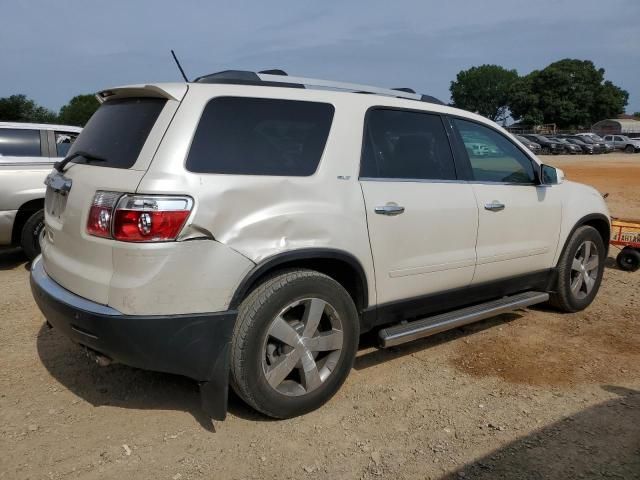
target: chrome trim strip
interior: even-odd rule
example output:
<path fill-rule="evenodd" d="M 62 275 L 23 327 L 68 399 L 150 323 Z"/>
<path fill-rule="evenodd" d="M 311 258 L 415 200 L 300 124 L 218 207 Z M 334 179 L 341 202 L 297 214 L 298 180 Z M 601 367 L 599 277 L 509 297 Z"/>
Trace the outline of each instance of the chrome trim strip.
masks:
<path fill-rule="evenodd" d="M 464 184 L 469 182 L 462 180 L 455 180 L 433 179 L 416 179 L 394 178 L 360 177 L 359 180 L 362 181 L 369 181 L 392 182 L 402 182 L 425 183 L 447 183 Z"/>
<path fill-rule="evenodd" d="M 96 314 L 110 316 L 121 316 L 122 313 L 112 308 L 105 305 L 99 304 L 77 295 L 65 289 L 49 277 L 44 268 L 42 254 L 33 261 L 31 269 L 31 276 L 33 280 L 44 292 L 58 301 L 77 309 Z"/>
<path fill-rule="evenodd" d="M 545 187 L 549 185 L 543 185 L 532 183 L 516 183 L 487 181 L 467 180 L 462 180 L 458 179 L 454 180 L 436 179 L 417 179 L 374 177 L 359 177 L 359 181 L 398 182 L 429 183 L 442 183 L 444 184 L 449 183 L 453 184 L 488 185 L 505 185 L 512 186 L 541 187 Z"/>

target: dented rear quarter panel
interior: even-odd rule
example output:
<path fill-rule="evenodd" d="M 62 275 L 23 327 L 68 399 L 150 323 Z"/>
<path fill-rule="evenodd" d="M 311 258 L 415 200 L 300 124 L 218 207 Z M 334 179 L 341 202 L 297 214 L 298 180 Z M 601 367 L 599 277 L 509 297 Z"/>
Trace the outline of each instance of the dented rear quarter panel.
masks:
<path fill-rule="evenodd" d="M 363 198 L 358 179 L 364 112 L 369 104 L 352 95 L 312 90 L 259 87 L 250 88 L 227 85 L 197 85 L 191 85 L 166 134 L 147 173 L 138 186 L 138 193 L 188 194 L 194 197 L 194 210 L 182 235 L 183 239 L 208 237 L 231 248 L 256 264 L 276 254 L 306 248 L 328 248 L 342 250 L 356 257 L 361 264 L 369 281 L 369 302 L 375 304 L 375 286 Z M 309 177 L 292 177 L 190 173 L 184 167 L 192 139 L 203 110 L 208 101 L 218 96 L 234 96 L 295 99 L 334 104 L 335 112 L 327 143 L 317 171 Z M 219 272 L 231 276 L 230 283 L 236 284 L 236 272 Z"/>

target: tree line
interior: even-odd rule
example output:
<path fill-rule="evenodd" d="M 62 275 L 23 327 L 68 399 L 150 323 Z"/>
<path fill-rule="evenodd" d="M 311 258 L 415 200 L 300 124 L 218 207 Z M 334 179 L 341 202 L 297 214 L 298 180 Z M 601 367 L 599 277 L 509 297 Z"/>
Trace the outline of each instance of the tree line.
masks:
<path fill-rule="evenodd" d="M 597 67 L 589 60 L 564 59 L 520 77 L 516 70 L 496 65 L 482 65 L 460 71 L 450 85 L 452 106 L 478 113 L 497 122 L 506 122 L 509 118 L 527 125 L 554 123 L 560 128 L 587 128 L 599 120 L 611 118 L 623 113 L 629 97 L 629 93 L 605 78 L 605 70 Z M 91 94 L 75 96 L 57 112 L 38 105 L 23 94 L 0 98 L 0 121 L 32 122 L 37 123 L 55 123 L 84 126 L 100 104 Z"/>
<path fill-rule="evenodd" d="M 46 123 L 53 123 L 78 126 L 84 126 L 99 106 L 99 102 L 94 95 L 90 94 L 79 95 L 74 97 L 57 112 L 51 110 L 37 104 L 36 102 L 22 94 L 16 94 L 8 97 L 0 98 L 0 121 L 11 122 Z"/>
<path fill-rule="evenodd" d="M 597 67 L 589 60 L 564 59 L 520 77 L 516 70 L 509 70 L 497 65 L 483 65 L 459 72 L 455 81 L 451 82 L 450 89 L 453 106 L 478 113 L 497 122 L 505 122 L 509 117 L 525 125 L 554 124 L 563 129 L 587 128 L 597 121 L 623 114 L 629 98 L 629 93 L 605 78 L 605 70 Z M 640 116 L 640 112 L 634 114 Z"/>

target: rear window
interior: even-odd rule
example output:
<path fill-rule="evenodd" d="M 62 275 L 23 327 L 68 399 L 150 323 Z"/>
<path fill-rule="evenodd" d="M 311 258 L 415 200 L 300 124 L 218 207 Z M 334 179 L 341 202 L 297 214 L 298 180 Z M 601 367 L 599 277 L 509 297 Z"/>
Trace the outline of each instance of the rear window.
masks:
<path fill-rule="evenodd" d="M 167 99 L 153 98 L 126 98 L 104 102 L 90 119 L 75 142 L 68 151 L 67 156 L 77 152 L 85 152 L 90 155 L 107 160 L 104 162 L 89 163 L 101 166 L 116 168 L 130 168 L 136 161 L 149 134 L 165 104 Z M 87 160 L 83 157 L 77 157 L 74 162 L 82 163 Z"/>
<path fill-rule="evenodd" d="M 310 176 L 316 171 L 326 143 L 335 109 L 331 104 L 301 101 L 236 97 L 220 97 L 209 101 L 204 110 L 195 134 L 186 162 L 186 167 L 190 172 L 203 173 L 291 176 Z"/>
<path fill-rule="evenodd" d="M 0 129 L 0 156 L 33 157 L 41 157 L 41 149 L 40 134 L 39 130 L 23 129 L 3 129 Z"/>

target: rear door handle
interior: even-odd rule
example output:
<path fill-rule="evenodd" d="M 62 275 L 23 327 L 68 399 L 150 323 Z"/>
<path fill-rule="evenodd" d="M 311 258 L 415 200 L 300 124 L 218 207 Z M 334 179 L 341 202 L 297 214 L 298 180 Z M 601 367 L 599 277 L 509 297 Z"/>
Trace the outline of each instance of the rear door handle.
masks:
<path fill-rule="evenodd" d="M 490 203 L 485 204 L 484 208 L 487 210 L 494 211 L 500 211 L 504 209 L 506 205 L 498 201 L 495 200 Z"/>
<path fill-rule="evenodd" d="M 396 205 L 386 205 L 380 206 L 374 208 L 375 213 L 378 214 L 392 216 L 401 214 L 405 211 L 404 207 Z"/>

